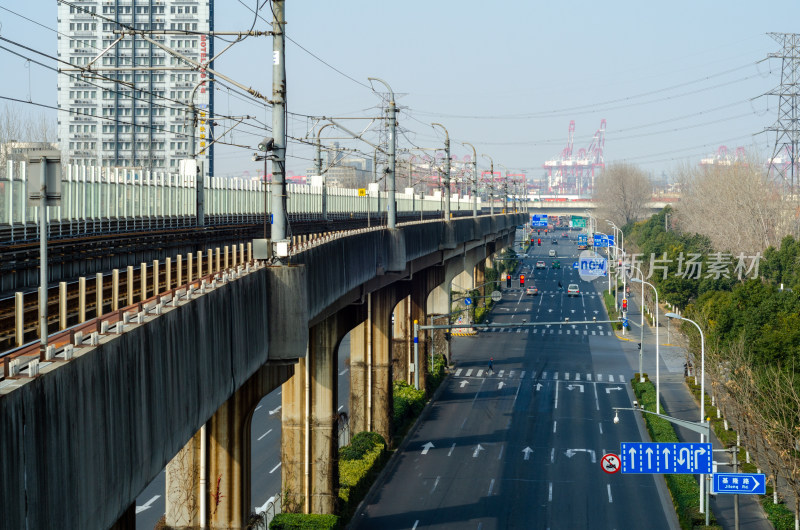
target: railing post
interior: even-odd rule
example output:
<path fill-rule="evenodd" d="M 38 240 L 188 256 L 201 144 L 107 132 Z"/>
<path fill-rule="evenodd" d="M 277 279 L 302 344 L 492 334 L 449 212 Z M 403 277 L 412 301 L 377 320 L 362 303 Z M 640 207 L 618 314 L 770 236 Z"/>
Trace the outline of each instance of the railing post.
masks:
<path fill-rule="evenodd" d="M 159 260 L 153 260 L 153 290 L 154 296 L 160 293 L 159 287 L 160 269 L 159 264 L 160 266 Z"/>
<path fill-rule="evenodd" d="M 67 282 L 59 282 L 59 329 L 61 330 L 66 329 L 67 325 Z"/>
<path fill-rule="evenodd" d="M 134 270 L 133 266 L 127 266 L 127 305 L 134 305 Z"/>
<path fill-rule="evenodd" d="M 213 258 L 213 249 L 208 249 L 207 252 L 207 267 L 208 275 L 212 275 L 214 271 L 213 270 L 214 261 Z"/>
<path fill-rule="evenodd" d="M 119 311 L 119 269 L 114 268 L 112 272 L 112 311 Z"/>
<path fill-rule="evenodd" d="M 24 342 L 24 306 L 23 293 L 19 292 L 15 292 L 15 337 L 17 346 L 22 346 Z"/>
<path fill-rule="evenodd" d="M 103 273 L 96 273 L 96 297 L 95 295 L 96 302 L 96 318 L 102 316 L 103 312 Z"/>
<path fill-rule="evenodd" d="M 141 293 L 140 300 L 142 301 L 146 300 L 147 296 L 147 265 L 144 261 L 140 265 L 140 277 Z"/>
<path fill-rule="evenodd" d="M 193 274 L 192 276 L 193 270 L 193 255 L 191 252 L 187 253 L 187 278 L 186 282 L 187 284 L 192 282 Z"/>
<path fill-rule="evenodd" d="M 79 277 L 79 323 L 82 323 L 86 321 L 86 277 Z"/>
<path fill-rule="evenodd" d="M 202 268 L 203 255 L 202 251 L 198 251 L 197 254 L 197 275 L 198 281 L 203 275 L 203 266 Z"/>
<path fill-rule="evenodd" d="M 171 258 L 167 257 L 165 261 L 165 291 L 170 291 L 172 282 L 171 281 Z"/>
<path fill-rule="evenodd" d="M 183 284 L 182 281 L 182 255 L 178 254 L 176 257 L 176 286 L 179 287 Z"/>

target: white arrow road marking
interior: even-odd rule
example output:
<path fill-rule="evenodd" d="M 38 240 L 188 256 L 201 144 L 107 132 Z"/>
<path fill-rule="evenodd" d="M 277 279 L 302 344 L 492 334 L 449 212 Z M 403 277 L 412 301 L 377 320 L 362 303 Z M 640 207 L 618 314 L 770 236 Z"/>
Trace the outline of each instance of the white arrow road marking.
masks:
<path fill-rule="evenodd" d="M 480 451 L 484 450 L 484 448 L 479 444 L 478 444 L 473 453 L 473 458 L 476 458 L 478 455 Z"/>
<path fill-rule="evenodd" d="M 575 313 L 575 312 L 574 308 L 572 311 L 571 309 L 571 313 Z"/>
<path fill-rule="evenodd" d="M 599 311 L 598 310 L 594 310 L 593 312 L 594 314 L 598 314 Z"/>
<path fill-rule="evenodd" d="M 572 390 L 575 388 L 579 388 L 581 393 L 584 393 L 584 385 L 582 384 L 571 384 L 567 386 L 568 390 Z"/>
<path fill-rule="evenodd" d="M 428 451 L 432 448 L 434 448 L 434 444 L 431 443 L 433 442 L 428 442 L 422 446 L 423 448 L 421 454 L 424 455 L 428 453 Z"/>
<path fill-rule="evenodd" d="M 273 415 L 280 411 L 281 409 L 281 405 L 278 406 L 278 407 L 274 409 L 269 411 L 269 415 Z"/>
<path fill-rule="evenodd" d="M 462 380 L 460 383 L 460 387 L 462 388 L 467 385 L 469 384 L 467 380 Z"/>
<path fill-rule="evenodd" d="M 623 390 L 623 388 L 621 387 L 610 387 L 612 388 L 607 388 L 605 389 L 607 394 L 611 394 L 609 393 L 613 390 L 617 391 L 619 390 Z"/>
<path fill-rule="evenodd" d="M 524 460 L 529 460 L 530 456 L 530 454 L 534 451 L 529 447 L 525 447 L 522 451 L 524 455 Z"/>
<path fill-rule="evenodd" d="M 536 389 L 537 391 L 541 390 L 542 386 L 541 382 L 536 384 Z"/>
<path fill-rule="evenodd" d="M 504 386 L 504 381 L 503 383 L 502 381 L 498 383 L 498 390 L 503 388 L 502 387 Z"/>
<path fill-rule="evenodd" d="M 145 504 L 140 506 L 136 506 L 136 508 L 135 513 L 138 514 L 147 510 L 151 508 L 152 503 L 156 501 L 161 496 L 159 495 L 155 495 L 155 496 L 148 500 Z"/>
<path fill-rule="evenodd" d="M 580 448 L 578 449 L 567 449 L 564 454 L 569 458 L 570 458 L 579 452 L 583 452 L 588 453 L 591 457 L 592 463 L 596 463 L 596 455 L 594 450 L 588 449 L 584 449 Z"/>

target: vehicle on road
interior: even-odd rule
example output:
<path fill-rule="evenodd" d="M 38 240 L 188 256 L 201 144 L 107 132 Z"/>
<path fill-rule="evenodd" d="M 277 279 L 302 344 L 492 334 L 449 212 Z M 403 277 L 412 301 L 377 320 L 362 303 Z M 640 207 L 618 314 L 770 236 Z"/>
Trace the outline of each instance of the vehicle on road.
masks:
<path fill-rule="evenodd" d="M 567 292 L 568 296 L 579 296 L 580 292 L 578 284 L 573 283 L 568 285 Z"/>
<path fill-rule="evenodd" d="M 563 232 L 562 234 L 562 238 L 567 239 L 569 238 L 569 233 L 567 232 Z"/>
<path fill-rule="evenodd" d="M 546 267 L 546 266 L 545 262 L 540 260 L 541 261 L 537 261 L 535 267 L 538 269 L 545 269 Z"/>
<path fill-rule="evenodd" d="M 577 248 L 579 250 L 587 250 L 588 248 L 589 247 L 585 244 L 579 244 Z"/>
<path fill-rule="evenodd" d="M 560 269 L 561 265 L 559 260 L 554 260 L 551 265 L 553 269 Z"/>
<path fill-rule="evenodd" d="M 551 257 L 555 257 L 557 255 L 555 250 L 554 249 L 550 249 L 552 250 L 549 250 L 549 256 Z"/>
<path fill-rule="evenodd" d="M 535 286 L 531 286 L 526 289 L 526 295 L 531 295 L 535 296 L 538 295 L 538 288 Z"/>
<path fill-rule="evenodd" d="M 551 242 L 551 244 L 556 245 L 558 244 L 558 240 L 554 238 L 553 238 Z"/>

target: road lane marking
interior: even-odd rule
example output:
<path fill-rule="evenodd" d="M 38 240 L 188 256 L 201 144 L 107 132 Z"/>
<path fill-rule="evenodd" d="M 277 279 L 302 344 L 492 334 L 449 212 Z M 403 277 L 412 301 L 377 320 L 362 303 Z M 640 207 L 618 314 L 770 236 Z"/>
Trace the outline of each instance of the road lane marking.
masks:
<path fill-rule="evenodd" d="M 552 502 L 552 490 L 553 490 L 552 486 L 552 482 L 549 483 L 549 488 L 548 501 L 551 502 Z"/>
<path fill-rule="evenodd" d="M 490 483 L 489 489 L 488 492 L 488 496 L 491 496 L 495 482 L 495 479 L 492 479 Z"/>
<path fill-rule="evenodd" d="M 551 463 L 554 463 L 554 448 L 552 448 L 551 451 Z"/>
<path fill-rule="evenodd" d="M 502 458 L 503 451 L 504 449 L 504 445 L 501 445 L 500 450 L 498 455 L 497 460 L 501 460 Z"/>
<path fill-rule="evenodd" d="M 619 377 L 619 381 L 622 382 L 624 381 L 624 379 L 623 375 L 620 375 Z"/>
<path fill-rule="evenodd" d="M 556 433 L 557 427 L 557 422 L 558 421 L 554 420 L 553 425 L 553 433 Z"/>
<path fill-rule="evenodd" d="M 598 423 L 599 427 L 600 434 L 604 434 L 603 433 L 602 423 Z"/>
<path fill-rule="evenodd" d="M 432 489 L 430 493 L 432 494 L 435 490 L 440 480 L 440 476 L 437 476 L 435 480 L 435 482 Z"/>
<path fill-rule="evenodd" d="M 591 381 L 592 379 L 592 374 L 588 373 L 586 375 L 587 381 Z"/>
<path fill-rule="evenodd" d="M 553 379 L 556 380 L 558 380 L 558 372 L 555 372 Z"/>
<path fill-rule="evenodd" d="M 337 412 L 342 412 L 340 411 L 344 408 L 343 406 L 339 406 L 337 410 Z"/>
<path fill-rule="evenodd" d="M 481 369 L 477 371 L 476 376 L 477 377 L 481 377 L 483 373 L 483 370 Z M 487 373 L 488 375 L 488 370 Z"/>
<path fill-rule="evenodd" d="M 500 370 L 498 373 L 498 377 L 501 377 L 502 379 L 504 372 L 504 370 Z"/>
<path fill-rule="evenodd" d="M 575 380 L 578 381 L 580 380 L 580 375 L 581 374 L 577 373 L 575 375 Z"/>
<path fill-rule="evenodd" d="M 526 371 L 522 370 L 520 375 L 520 379 L 524 379 Z"/>
<path fill-rule="evenodd" d="M 594 390 L 596 405 L 596 410 L 600 410 L 599 406 L 599 402 L 597 390 L 597 384 L 596 382 L 592 385 L 594 386 Z"/>
<path fill-rule="evenodd" d="M 468 369 L 466 375 L 467 377 L 471 376 L 471 375 L 473 371 L 472 369 Z"/>
<path fill-rule="evenodd" d="M 451 456 L 456 445 L 457 444 L 453 443 L 449 451 L 447 457 Z"/>
<path fill-rule="evenodd" d="M 602 382 L 602 374 L 597 374 L 597 377 L 596 378 L 598 382 Z"/>
<path fill-rule="evenodd" d="M 456 370 L 455 376 L 458 377 L 459 377 L 462 372 L 463 369 L 460 368 Z"/>
<path fill-rule="evenodd" d="M 608 494 L 609 503 L 613 503 L 613 501 L 611 492 L 610 488 L 610 484 L 607 484 L 607 488 Z"/>
<path fill-rule="evenodd" d="M 342 376 L 347 373 L 349 369 L 347 368 L 343 369 L 340 373 L 339 371 L 339 376 Z"/>
<path fill-rule="evenodd" d="M 513 403 L 515 404 L 521 387 L 521 385 L 518 385 L 517 392 L 516 390 L 515 395 Z"/>
<path fill-rule="evenodd" d="M 555 401 L 554 408 L 556 408 L 557 410 L 558 404 L 558 392 L 559 386 L 558 382 L 556 382 Z"/>
<path fill-rule="evenodd" d="M 273 429 L 269 429 L 269 430 L 259 437 L 257 440 L 258 441 L 262 440 L 265 437 L 271 432 L 272 432 Z"/>
<path fill-rule="evenodd" d="M 256 411 L 260 409 L 261 407 L 262 409 L 262 405 L 260 405 L 256 407 L 255 410 Z"/>
<path fill-rule="evenodd" d="M 564 377 L 565 375 L 565 380 L 569 380 L 570 378 L 570 374 L 567 372 L 565 372 Z"/>
<path fill-rule="evenodd" d="M 281 465 L 280 461 L 276 466 L 271 469 L 269 473 L 271 474 L 278 469 Z"/>
<path fill-rule="evenodd" d="M 148 500 L 145 504 L 140 506 L 136 506 L 135 513 L 138 514 L 147 510 L 151 508 L 153 503 L 159 498 L 160 498 L 160 495 L 155 495 L 155 496 Z"/>
<path fill-rule="evenodd" d="M 542 379 L 546 379 L 547 377 L 547 372 L 543 372 L 542 375 Z"/>
<path fill-rule="evenodd" d="M 412 528 L 412 530 L 415 530 L 417 527 L 419 523 L 419 520 L 416 520 Z"/>
<path fill-rule="evenodd" d="M 608 378 L 609 382 L 613 383 L 614 381 L 614 376 L 610 374 L 609 374 Z"/>

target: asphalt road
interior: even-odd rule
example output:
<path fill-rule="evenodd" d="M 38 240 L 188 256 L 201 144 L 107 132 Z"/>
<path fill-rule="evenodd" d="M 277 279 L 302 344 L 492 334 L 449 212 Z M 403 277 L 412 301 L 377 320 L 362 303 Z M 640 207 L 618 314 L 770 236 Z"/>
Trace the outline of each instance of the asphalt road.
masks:
<path fill-rule="evenodd" d="M 251 443 L 253 472 L 251 483 L 252 490 L 251 510 L 263 505 L 270 497 L 281 491 L 280 453 L 281 433 L 281 389 L 279 388 L 263 398 L 253 413 L 251 428 Z M 136 528 L 152 529 L 165 512 L 165 469 L 141 492 L 137 499 Z M 341 412 L 348 412 L 350 383 L 349 360 L 350 345 L 348 336 L 341 341 L 338 363 L 339 372 L 337 409 Z"/>
<path fill-rule="evenodd" d="M 608 474 L 600 467 L 603 454 L 619 452 L 621 441 L 642 441 L 644 434 L 634 412 L 620 412 L 621 423 L 613 424 L 613 407 L 631 407 L 632 399 L 627 382 L 635 371 L 633 355 L 624 351 L 608 324 L 561 324 L 532 327 L 514 327 L 523 322 L 604 319 L 600 285 L 580 281 L 571 266 L 578 254 L 576 242 L 563 240 L 558 231 L 559 243 L 553 246 L 549 236 L 540 247 L 532 248 L 524 264 L 527 288 L 532 278 L 540 292 L 539 296 L 526 296 L 516 280 L 491 315 L 492 323 L 509 325 L 498 330 L 482 332 L 475 337 L 453 338 L 452 353 L 456 368 L 425 417 L 401 447 L 353 523 L 355 528 L 468 528 L 491 529 L 520 528 L 673 528 L 678 526 L 662 479 L 649 475 Z M 570 298 L 558 289 L 558 284 L 579 283 L 582 295 Z M 549 248 L 557 249 L 563 269 L 550 268 Z M 542 270 L 531 269 L 537 259 L 543 259 L 549 267 Z M 494 357 L 494 374 L 487 373 L 489 356 Z"/>

